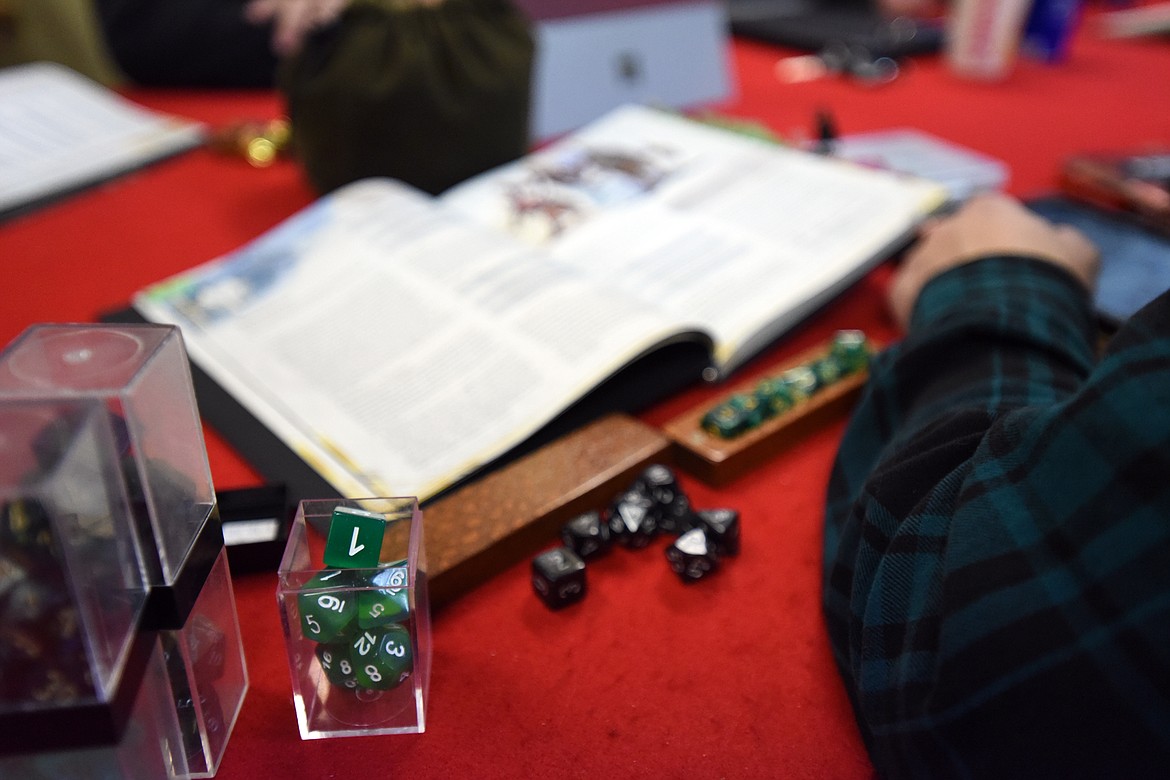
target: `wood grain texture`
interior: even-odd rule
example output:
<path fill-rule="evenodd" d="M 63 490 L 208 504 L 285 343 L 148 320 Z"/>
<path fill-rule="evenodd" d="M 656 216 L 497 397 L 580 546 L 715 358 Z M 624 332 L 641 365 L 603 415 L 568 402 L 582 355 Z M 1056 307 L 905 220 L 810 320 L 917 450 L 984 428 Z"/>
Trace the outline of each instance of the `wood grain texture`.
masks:
<path fill-rule="evenodd" d="M 561 525 L 575 514 L 604 505 L 650 463 L 667 463 L 671 444 L 660 432 L 627 415 L 608 415 L 469 485 L 423 509 L 431 607 L 438 608 L 524 558 L 558 542 Z"/>
<path fill-rule="evenodd" d="M 674 446 L 673 459 L 680 468 L 713 486 L 724 486 L 796 443 L 816 428 L 849 413 L 868 377 L 868 372 L 863 371 L 845 377 L 783 413 L 736 437 L 727 439 L 709 433 L 701 427 L 701 419 L 709 411 L 737 394 L 751 392 L 763 378 L 757 377 L 732 386 L 721 398 L 698 405 L 667 422 L 662 428 Z M 827 343 L 801 353 L 769 370 L 767 376 L 776 376 L 791 368 L 808 363 L 825 355 L 831 345 Z M 869 344 L 872 353 L 875 345 Z"/>

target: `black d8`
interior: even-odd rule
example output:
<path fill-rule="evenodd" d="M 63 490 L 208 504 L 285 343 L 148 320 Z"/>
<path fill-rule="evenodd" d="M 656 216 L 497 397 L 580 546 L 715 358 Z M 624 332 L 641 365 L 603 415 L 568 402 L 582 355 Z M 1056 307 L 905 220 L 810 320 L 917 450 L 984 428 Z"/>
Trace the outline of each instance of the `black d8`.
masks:
<path fill-rule="evenodd" d="M 633 489 L 649 497 L 658 506 L 658 529 L 667 533 L 682 533 L 691 526 L 691 505 L 689 499 L 679 485 L 676 475 L 669 467 L 655 463 L 644 470 L 634 484 Z"/>
<path fill-rule="evenodd" d="M 740 547 L 740 536 L 739 511 L 725 508 L 701 510 L 696 515 L 698 526 L 704 529 L 713 543 L 716 551 L 720 555 L 729 555 L 733 556 L 739 553 Z"/>
<path fill-rule="evenodd" d="M 573 603 L 584 597 L 586 588 L 585 569 L 584 561 L 568 547 L 560 547 L 540 554 L 532 561 L 532 584 L 538 596 L 552 609 L 557 609 Z"/>
<path fill-rule="evenodd" d="M 718 555 L 711 540 L 703 528 L 695 528 L 681 535 L 664 553 L 672 569 L 687 583 L 699 580 L 715 569 L 718 562 Z"/>
<path fill-rule="evenodd" d="M 646 547 L 658 534 L 660 508 L 651 498 L 637 490 L 629 490 L 616 498 L 611 504 L 607 513 L 607 520 L 611 534 L 619 543 L 627 547 L 636 549 Z"/>
<path fill-rule="evenodd" d="M 592 510 L 573 517 L 562 527 L 561 537 L 564 544 L 575 552 L 584 560 L 600 555 L 610 548 L 611 540 L 610 527 L 603 521 L 600 511 Z"/>

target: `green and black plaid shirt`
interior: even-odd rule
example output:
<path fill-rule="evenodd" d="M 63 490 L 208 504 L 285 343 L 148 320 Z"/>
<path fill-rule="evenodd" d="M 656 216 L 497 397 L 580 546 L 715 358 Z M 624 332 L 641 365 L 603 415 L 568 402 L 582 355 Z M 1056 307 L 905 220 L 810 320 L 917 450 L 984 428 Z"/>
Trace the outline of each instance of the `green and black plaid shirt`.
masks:
<path fill-rule="evenodd" d="M 907 339 L 875 360 L 869 385 L 842 443 L 828 493 L 824 556 L 824 604 L 830 638 L 871 757 L 882 775 L 925 777 L 1170 777 L 1170 294 L 1165 294 L 1129 321 L 1097 361 L 1093 318 L 1084 292 L 1062 271 L 1033 259 L 987 258 L 937 276 L 922 290 Z"/>

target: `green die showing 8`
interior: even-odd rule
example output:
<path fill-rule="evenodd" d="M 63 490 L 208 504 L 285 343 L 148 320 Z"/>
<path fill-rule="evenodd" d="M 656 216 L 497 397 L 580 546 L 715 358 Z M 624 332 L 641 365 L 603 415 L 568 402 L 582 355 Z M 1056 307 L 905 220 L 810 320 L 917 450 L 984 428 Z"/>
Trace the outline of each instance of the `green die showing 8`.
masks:
<path fill-rule="evenodd" d="M 353 662 L 348 657 L 349 646 L 345 643 L 334 643 L 330 644 L 318 644 L 315 650 L 315 654 L 321 667 L 330 683 L 335 686 L 351 690 L 355 690 L 359 687 L 358 680 L 354 672 Z"/>
<path fill-rule="evenodd" d="M 360 687 L 378 690 L 388 690 L 397 686 L 409 676 L 413 666 L 413 656 L 409 631 L 401 625 L 391 625 L 381 631 L 365 630 L 350 642 L 348 656 L 353 666 L 353 672 Z"/>
<path fill-rule="evenodd" d="M 357 616 L 358 608 L 354 593 L 350 589 L 353 580 L 343 570 L 325 570 L 316 575 L 305 584 L 304 591 L 298 595 L 298 607 L 300 614 L 302 633 L 308 638 L 318 642 L 329 642 L 345 635 Z M 339 589 L 334 591 L 321 591 L 332 586 Z"/>

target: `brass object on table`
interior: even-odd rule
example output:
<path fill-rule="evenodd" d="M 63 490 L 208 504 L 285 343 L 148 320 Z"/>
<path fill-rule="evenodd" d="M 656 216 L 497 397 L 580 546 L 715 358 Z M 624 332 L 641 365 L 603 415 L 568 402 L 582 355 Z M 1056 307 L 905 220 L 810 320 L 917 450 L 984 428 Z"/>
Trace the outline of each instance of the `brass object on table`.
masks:
<path fill-rule="evenodd" d="M 233 123 L 213 131 L 206 142 L 208 147 L 223 154 L 241 157 L 254 167 L 260 168 L 269 166 L 280 156 L 290 149 L 292 132 L 289 121 L 283 117 L 266 121 L 246 120 Z"/>

